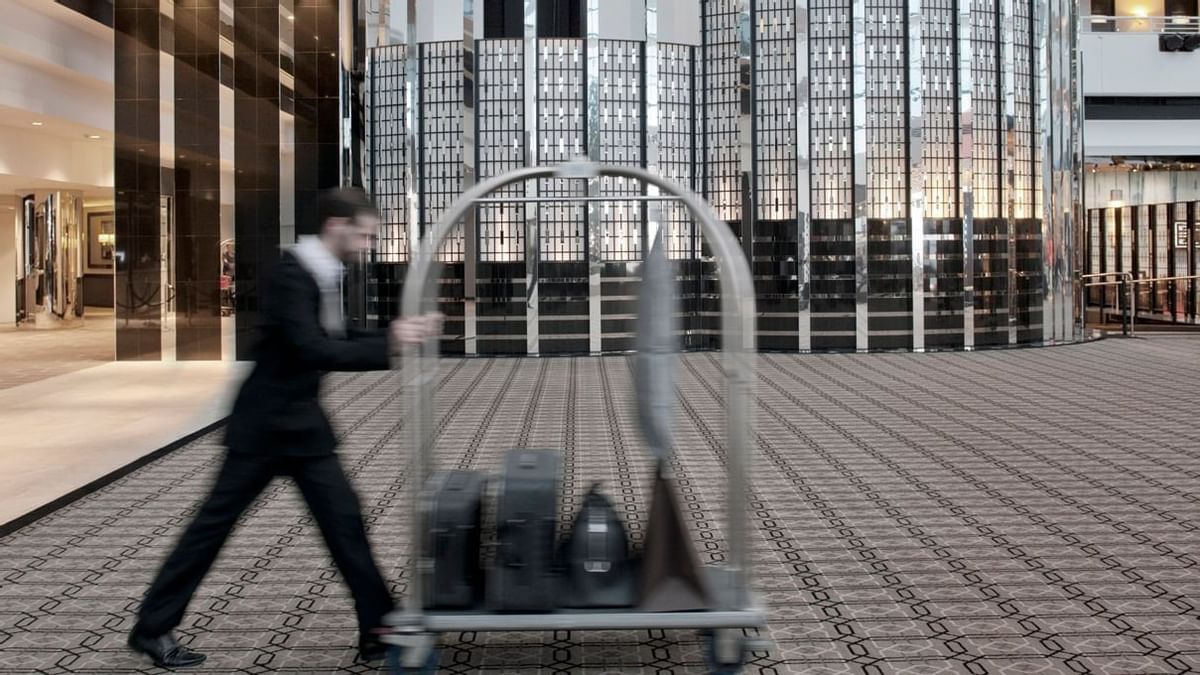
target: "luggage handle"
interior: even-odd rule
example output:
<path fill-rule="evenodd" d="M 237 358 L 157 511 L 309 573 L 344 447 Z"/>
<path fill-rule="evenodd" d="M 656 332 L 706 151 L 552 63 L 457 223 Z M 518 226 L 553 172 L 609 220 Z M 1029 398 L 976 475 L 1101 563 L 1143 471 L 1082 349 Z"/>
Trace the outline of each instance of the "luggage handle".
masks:
<path fill-rule="evenodd" d="M 587 558 L 584 563 L 584 570 L 589 573 L 605 574 L 611 570 L 612 564 L 605 554 L 608 548 L 608 524 L 600 510 L 592 508 L 587 510 L 586 537 Z"/>

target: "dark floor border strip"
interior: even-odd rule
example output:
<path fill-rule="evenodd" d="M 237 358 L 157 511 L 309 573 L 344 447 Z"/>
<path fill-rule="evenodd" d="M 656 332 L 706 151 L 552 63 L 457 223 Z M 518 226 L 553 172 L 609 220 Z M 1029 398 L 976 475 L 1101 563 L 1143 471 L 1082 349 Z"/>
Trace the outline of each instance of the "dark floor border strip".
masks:
<path fill-rule="evenodd" d="M 224 417 L 216 421 L 184 436 L 104 475 L 33 510 L 6 523 L 0 524 L 0 538 L 5 537 L 38 520 L 88 495 L 198 439 L 224 426 L 229 417 Z"/>

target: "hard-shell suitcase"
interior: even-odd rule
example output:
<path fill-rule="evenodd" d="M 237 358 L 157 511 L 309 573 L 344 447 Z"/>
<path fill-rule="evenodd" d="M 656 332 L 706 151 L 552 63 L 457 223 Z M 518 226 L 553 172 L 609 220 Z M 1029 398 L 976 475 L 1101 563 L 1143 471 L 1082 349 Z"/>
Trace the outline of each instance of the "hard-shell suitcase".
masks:
<path fill-rule="evenodd" d="M 488 576 L 488 604 L 491 609 L 499 611 L 549 611 L 555 607 L 557 583 L 553 576 L 561 458 L 557 451 L 547 450 L 517 449 L 509 451 L 500 484 L 496 507 L 496 553 Z"/>
<path fill-rule="evenodd" d="M 428 608 L 469 608 L 477 605 L 482 597 L 483 577 L 480 560 L 482 505 L 486 481 L 483 473 L 473 471 L 452 470 L 435 472 L 428 481 L 422 507 L 425 527 L 422 565 L 424 605 Z"/>

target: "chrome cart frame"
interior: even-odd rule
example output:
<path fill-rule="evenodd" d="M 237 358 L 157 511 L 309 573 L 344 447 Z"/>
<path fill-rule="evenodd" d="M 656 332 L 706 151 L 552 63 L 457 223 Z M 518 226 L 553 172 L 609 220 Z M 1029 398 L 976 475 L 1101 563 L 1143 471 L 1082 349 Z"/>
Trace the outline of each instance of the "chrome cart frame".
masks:
<path fill-rule="evenodd" d="M 713 610 L 696 612 L 646 612 L 635 610 L 560 610 L 546 613 L 520 614 L 483 611 L 430 611 L 423 608 L 422 575 L 414 570 L 408 577 L 408 603 L 386 618 L 382 642 L 399 647 L 394 667 L 405 672 L 433 672 L 436 667 L 435 635 L 446 632 L 659 629 L 695 629 L 710 632 L 710 657 L 715 673 L 737 672 L 748 650 L 762 648 L 742 630 L 764 627 L 767 615 L 752 593 L 746 541 L 747 478 L 751 455 L 751 389 L 754 379 L 754 341 L 755 297 L 750 268 L 735 237 L 700 197 L 641 168 L 577 161 L 554 167 L 523 168 L 478 183 L 455 201 L 421 242 L 403 285 L 402 312 L 406 318 L 437 310 L 434 292 L 441 265 L 435 253 L 466 214 L 478 204 L 510 200 L 484 198 L 507 185 L 543 178 L 596 179 L 600 177 L 627 177 L 658 188 L 663 195 L 605 196 L 602 201 L 646 201 L 675 200 L 683 203 L 699 225 L 717 263 L 722 304 L 722 361 L 726 386 L 727 424 L 727 507 L 728 565 L 706 568 L 714 600 Z M 433 443 L 433 389 L 439 370 L 438 338 L 434 335 L 421 345 L 410 345 L 403 351 L 402 372 L 407 392 L 409 442 L 414 449 L 410 466 L 410 525 L 414 544 L 421 533 L 420 487 L 428 472 Z M 587 197 L 513 199 L 522 202 L 589 201 Z"/>

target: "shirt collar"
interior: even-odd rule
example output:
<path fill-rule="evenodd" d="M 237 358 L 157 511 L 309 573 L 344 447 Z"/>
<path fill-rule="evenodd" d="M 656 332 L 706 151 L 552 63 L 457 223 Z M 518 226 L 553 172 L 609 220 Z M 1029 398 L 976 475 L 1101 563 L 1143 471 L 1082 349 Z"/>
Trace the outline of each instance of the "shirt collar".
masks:
<path fill-rule="evenodd" d="M 344 271 L 344 266 L 316 236 L 307 235 L 298 237 L 297 244 L 291 249 L 302 264 L 314 277 L 319 285 L 324 289 L 336 288 L 341 281 Z"/>

